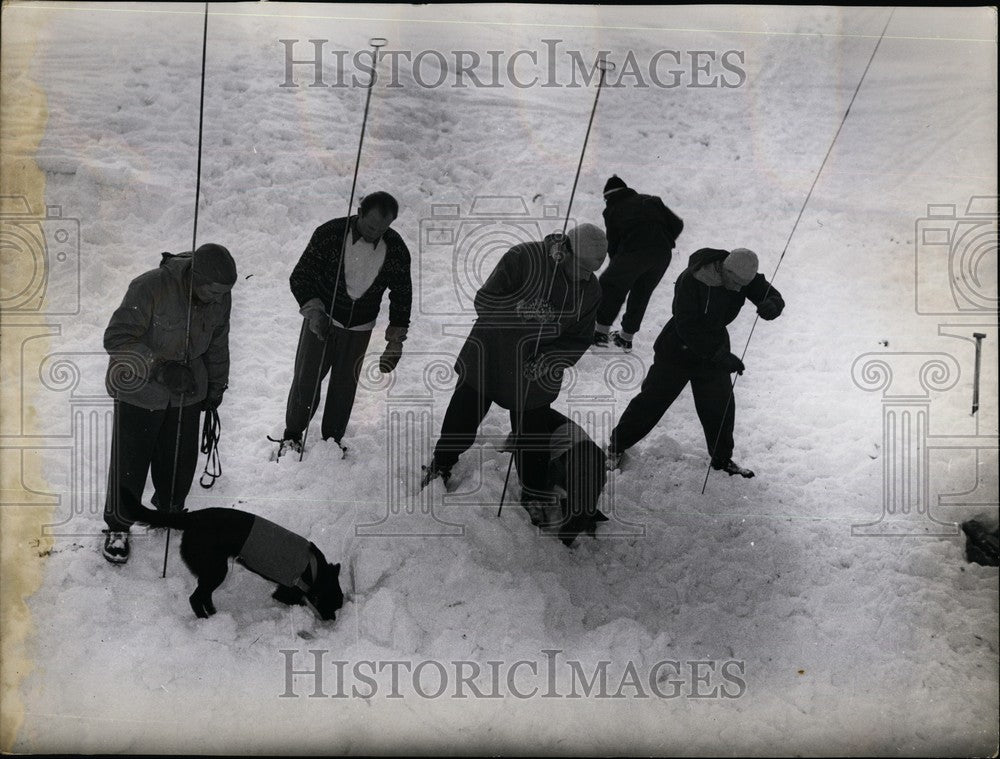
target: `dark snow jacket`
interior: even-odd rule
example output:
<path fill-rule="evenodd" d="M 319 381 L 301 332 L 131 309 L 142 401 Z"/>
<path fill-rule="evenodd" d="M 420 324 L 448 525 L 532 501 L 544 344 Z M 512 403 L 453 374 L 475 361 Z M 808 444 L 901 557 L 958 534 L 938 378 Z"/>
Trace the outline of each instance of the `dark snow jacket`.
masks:
<path fill-rule="evenodd" d="M 748 285 L 737 291 L 731 291 L 722 286 L 709 286 L 694 276 L 700 268 L 724 260 L 730 251 L 703 248 L 690 255 L 688 266 L 677 279 L 672 309 L 673 315 L 660 336 L 674 336 L 696 357 L 710 363 L 719 361 L 730 353 L 730 341 L 727 326 L 736 318 L 747 299 L 758 306 L 766 300 L 776 302 L 779 315 L 785 305 L 781 295 L 759 272 Z"/>
<path fill-rule="evenodd" d="M 338 270 L 348 218 L 342 217 L 327 222 L 316 229 L 290 276 L 291 291 L 301 307 L 314 298 L 320 298 L 328 314 L 335 295 L 336 299 L 332 315 L 337 322 L 346 327 L 367 324 L 378 317 L 384 292 L 389 289 L 389 326 L 406 328 L 409 324 L 412 296 L 409 251 L 399 234 L 390 228 L 382 235 L 386 247 L 385 260 L 373 282 L 356 301 L 348 295 L 345 275 L 342 269 L 338 280 Z M 350 220 L 353 225 L 357 217 L 351 215 Z"/>
<path fill-rule="evenodd" d="M 123 402 L 149 410 L 164 409 L 170 404 L 179 405 L 182 398 L 151 378 L 157 364 L 163 361 L 184 361 L 187 354 L 196 383 L 196 391 L 183 397 L 184 406 L 201 403 L 207 396 L 210 384 L 221 389 L 228 385 L 231 296 L 228 292 L 218 303 L 205 304 L 191 297 L 191 317 L 187 351 L 185 347 L 191 264 L 191 253 L 174 256 L 163 252 L 160 266 L 132 280 L 121 304 L 113 313 L 104 334 L 104 347 L 110 355 L 106 384 L 109 394 Z"/>
<path fill-rule="evenodd" d="M 478 317 L 456 361 L 455 368 L 461 382 L 467 382 L 492 401 L 507 409 L 540 407 L 554 401 L 561 388 L 561 372 L 556 372 L 550 379 L 528 382 L 522 372 L 525 363 L 535 355 L 535 344 L 541 327 L 538 355 L 551 366 L 564 368 L 575 364 L 591 345 L 601 288 L 595 275 L 582 282 L 573 282 L 547 253 L 554 236 L 550 235 L 543 241 L 516 245 L 504 255 L 474 299 Z M 551 281 L 551 294 L 545 298 Z"/>
<path fill-rule="evenodd" d="M 671 258 L 676 241 L 683 229 L 683 221 L 666 206 L 659 197 L 637 193 L 634 189 L 626 188 L 609 195 L 603 215 L 607 232 L 609 257 L 613 258 L 620 253 L 640 257 Z"/>

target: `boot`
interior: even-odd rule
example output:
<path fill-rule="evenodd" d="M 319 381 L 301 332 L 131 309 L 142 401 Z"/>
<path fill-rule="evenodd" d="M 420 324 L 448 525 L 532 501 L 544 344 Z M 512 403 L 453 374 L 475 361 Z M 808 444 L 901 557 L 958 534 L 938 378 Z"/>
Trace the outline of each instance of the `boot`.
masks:
<path fill-rule="evenodd" d="M 616 452 L 609 446 L 605 449 L 606 463 L 606 470 L 611 471 L 619 470 L 622 468 L 625 452 Z"/>
<path fill-rule="evenodd" d="M 421 480 L 421 489 L 427 487 L 431 481 L 440 477 L 446 488 L 451 476 L 451 466 L 443 467 L 432 457 L 431 461 L 426 465 L 422 466 L 423 476 Z"/>
<path fill-rule="evenodd" d="M 303 449 L 301 435 L 290 435 L 286 432 L 285 436 L 279 440 L 268 436 L 267 439 L 272 442 L 278 443 L 278 449 L 272 456 L 271 460 L 275 461 L 279 460 L 287 453 L 291 451 L 297 454 L 301 454 Z"/>
<path fill-rule="evenodd" d="M 114 564 L 125 564 L 128 560 L 130 551 L 129 544 L 129 532 L 124 532 L 105 530 L 105 539 L 102 551 L 102 554 L 107 561 Z"/>
<path fill-rule="evenodd" d="M 610 333 L 611 342 L 617 347 L 622 349 L 626 353 L 630 353 L 632 350 L 632 340 L 630 336 L 627 340 L 620 331 L 614 331 Z"/>
<path fill-rule="evenodd" d="M 755 476 L 754 471 L 738 466 L 731 458 L 719 459 L 712 460 L 712 468 L 716 470 L 726 472 L 731 476 L 737 474 L 745 478 L 751 478 Z"/>

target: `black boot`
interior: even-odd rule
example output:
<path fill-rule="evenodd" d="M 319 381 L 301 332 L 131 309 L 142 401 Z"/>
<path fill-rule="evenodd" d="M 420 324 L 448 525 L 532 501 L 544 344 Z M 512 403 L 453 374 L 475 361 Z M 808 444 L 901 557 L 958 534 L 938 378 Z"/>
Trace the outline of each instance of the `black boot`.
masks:
<path fill-rule="evenodd" d="M 724 459 L 714 459 L 712 462 L 712 468 L 716 470 L 726 472 L 731 476 L 737 474 L 745 478 L 751 478 L 756 475 L 753 471 L 739 466 L 730 458 Z"/>
<path fill-rule="evenodd" d="M 422 466 L 423 475 L 421 481 L 421 489 L 425 488 L 432 481 L 440 477 L 447 488 L 451 475 L 451 466 L 441 466 L 433 456 L 431 460 L 427 465 Z"/>

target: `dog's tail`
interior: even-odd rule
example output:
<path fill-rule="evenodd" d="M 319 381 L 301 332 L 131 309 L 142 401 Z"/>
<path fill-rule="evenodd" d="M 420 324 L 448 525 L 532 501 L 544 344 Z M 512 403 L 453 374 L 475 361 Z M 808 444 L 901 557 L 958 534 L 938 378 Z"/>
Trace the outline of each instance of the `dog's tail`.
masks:
<path fill-rule="evenodd" d="M 175 529 L 182 529 L 186 526 L 188 514 L 184 512 L 171 512 L 160 510 L 149 509 L 143 506 L 141 502 L 130 493 L 121 488 L 119 502 L 126 516 L 132 521 L 157 527 L 169 527 Z"/>

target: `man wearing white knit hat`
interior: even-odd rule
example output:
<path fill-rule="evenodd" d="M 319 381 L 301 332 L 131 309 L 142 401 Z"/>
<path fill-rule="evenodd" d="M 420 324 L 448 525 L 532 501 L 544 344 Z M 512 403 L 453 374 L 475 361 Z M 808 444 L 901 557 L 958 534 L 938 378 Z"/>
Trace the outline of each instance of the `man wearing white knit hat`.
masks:
<path fill-rule="evenodd" d="M 625 452 L 650 432 L 690 381 L 697 413 L 702 424 L 713 468 L 751 478 L 754 473 L 733 463 L 735 405 L 730 378 L 732 371 L 741 375 L 746 368 L 740 358 L 731 352 L 727 325 L 735 319 L 747 298 L 756 305 L 758 314 L 763 320 L 773 320 L 781 314 L 785 304 L 780 294 L 758 271 L 758 257 L 753 251 L 743 248 L 730 251 L 706 248 L 691 254 L 688 267 L 677 279 L 671 317 L 654 343 L 654 361 L 643 382 L 640 393 L 629 404 L 612 433 L 607 453 L 609 468 L 618 468 Z"/>
<path fill-rule="evenodd" d="M 549 429 L 537 426 L 560 391 L 563 369 L 576 363 L 590 346 L 601 291 L 595 273 L 606 259 L 607 241 L 602 229 L 586 222 L 568 231 L 565 237 L 554 232 L 541 241 L 517 244 L 506 252 L 475 296 L 474 304 L 478 317 L 455 363 L 458 382 L 442 423 L 441 434 L 430 463 L 424 467 L 423 485 L 440 476 L 446 484 L 460 455 L 474 443 L 479 426 L 493 402 L 510 411 L 511 426 L 517 440 L 515 459 L 523 486 L 522 503 L 544 499 Z"/>

